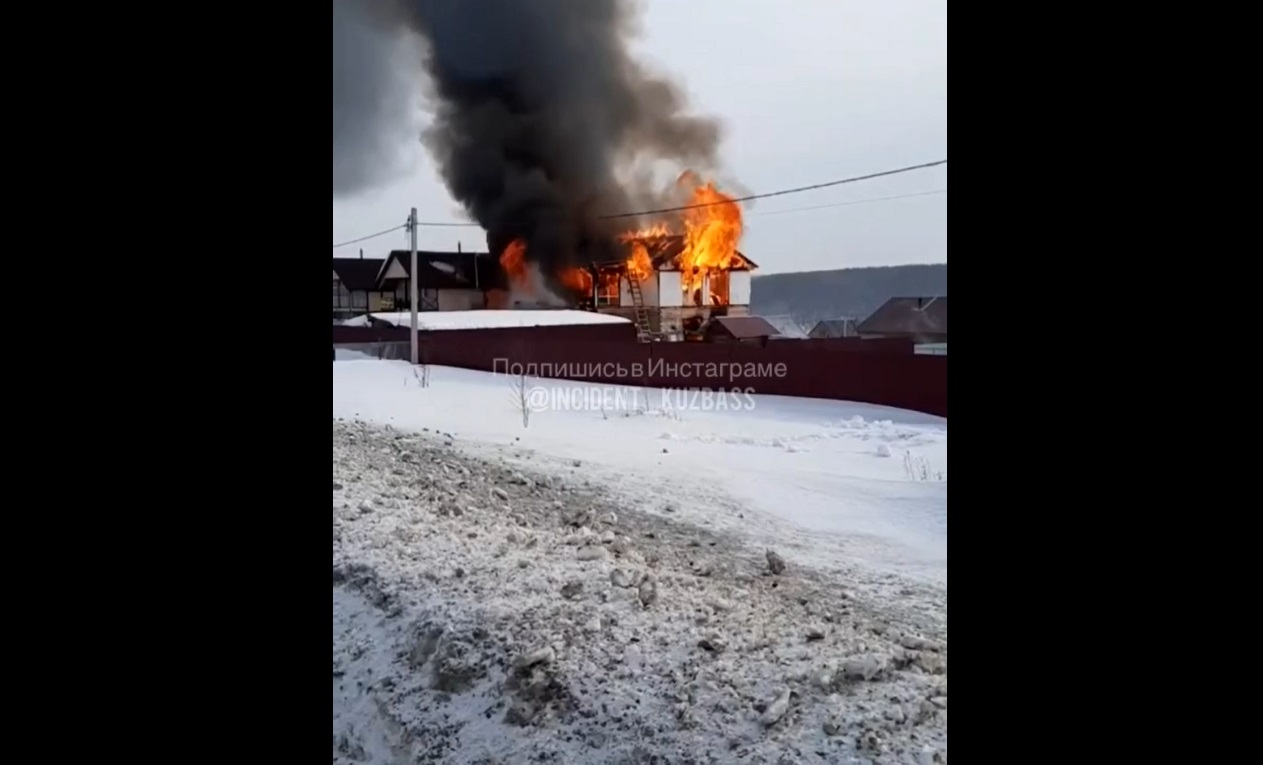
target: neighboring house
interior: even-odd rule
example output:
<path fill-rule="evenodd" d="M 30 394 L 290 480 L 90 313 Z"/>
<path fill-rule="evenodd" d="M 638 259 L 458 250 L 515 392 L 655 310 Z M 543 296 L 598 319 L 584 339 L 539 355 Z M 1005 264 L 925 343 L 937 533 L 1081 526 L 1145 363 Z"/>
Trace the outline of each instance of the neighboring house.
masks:
<path fill-rule="evenodd" d="M 947 296 L 935 297 L 898 297 L 890 299 L 856 327 L 860 336 L 866 338 L 880 338 L 903 337 L 921 344 L 947 343 Z"/>
<path fill-rule="evenodd" d="M 853 318 L 837 318 L 823 320 L 817 323 L 808 333 L 808 337 L 812 339 L 828 339 L 858 337 L 857 327 L 857 321 Z"/>
<path fill-rule="evenodd" d="M 763 316 L 762 318 L 775 328 L 779 334 L 774 336 L 773 339 L 781 340 L 784 339 L 806 339 L 808 336 L 806 331 L 788 314 L 783 315 Z"/>
<path fill-rule="evenodd" d="M 418 311 L 455 311 L 487 308 L 487 292 L 503 288 L 504 276 L 498 262 L 484 253 L 442 252 L 418 251 Z M 396 310 L 410 310 L 409 300 L 411 252 L 407 250 L 393 250 L 382 265 L 378 279 L 379 286 L 395 295 Z"/>
<path fill-rule="evenodd" d="M 371 312 L 391 309 L 390 295 L 383 301 L 383 293 L 378 287 L 377 277 L 384 261 L 380 259 L 348 258 L 333 258 L 333 320 L 338 321 Z"/>
<path fill-rule="evenodd" d="M 395 250 L 386 259 L 334 258 L 334 320 L 339 321 L 369 313 L 410 310 L 410 250 Z M 503 287 L 504 278 L 497 263 L 483 253 L 451 253 L 418 251 L 418 311 L 481 309 L 486 307 L 488 291 Z"/>
<path fill-rule="evenodd" d="M 683 236 L 665 236 L 653 240 L 653 249 L 647 253 L 648 258 L 639 265 L 625 261 L 594 263 L 587 269 L 596 279 L 589 279 L 594 293 L 590 302 L 597 311 L 632 319 L 644 333 L 669 336 L 698 331 L 706 320 L 714 316 L 748 316 L 751 296 L 751 274 L 758 266 L 739 252 L 732 267 L 707 273 L 686 274 L 680 269 L 679 259 L 685 247 Z"/>
<path fill-rule="evenodd" d="M 780 332 L 762 317 L 742 316 L 744 317 L 723 316 L 710 319 L 706 324 L 703 331 L 704 339 L 708 342 L 722 342 L 766 345 L 769 339 L 776 337 Z"/>

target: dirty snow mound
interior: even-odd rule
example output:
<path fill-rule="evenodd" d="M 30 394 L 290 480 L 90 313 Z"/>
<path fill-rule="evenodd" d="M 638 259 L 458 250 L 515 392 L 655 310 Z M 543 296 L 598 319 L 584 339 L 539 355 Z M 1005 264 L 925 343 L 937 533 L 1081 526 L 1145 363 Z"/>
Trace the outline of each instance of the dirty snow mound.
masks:
<path fill-rule="evenodd" d="M 945 613 L 915 623 L 841 581 L 830 581 L 794 562 L 792 554 L 749 548 L 734 537 L 619 506 L 571 479 L 525 472 L 491 456 L 462 455 L 451 436 L 408 434 L 334 421 L 334 762 L 503 763 L 534 761 L 602 763 L 679 762 L 831 762 L 933 763 L 946 761 L 946 638 Z"/>

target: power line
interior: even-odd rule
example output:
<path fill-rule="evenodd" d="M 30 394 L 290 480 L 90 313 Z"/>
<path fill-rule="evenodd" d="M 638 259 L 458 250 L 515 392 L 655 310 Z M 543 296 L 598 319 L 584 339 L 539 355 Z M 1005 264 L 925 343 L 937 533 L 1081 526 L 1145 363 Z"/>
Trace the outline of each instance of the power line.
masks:
<path fill-rule="evenodd" d="M 471 222 L 462 223 L 454 222 L 424 222 L 418 221 L 416 226 L 423 227 L 480 227 L 480 224 Z"/>
<path fill-rule="evenodd" d="M 923 192 L 863 199 L 820 205 L 768 211 L 758 211 L 749 213 L 746 217 L 750 217 L 781 214 L 824 209 L 884 201 L 928 196 L 947 193 L 947 189 L 942 189 Z"/>
<path fill-rule="evenodd" d="M 606 219 L 611 219 L 646 216 L 708 207 L 725 204 L 738 203 L 816 190 L 875 178 L 888 176 L 946 164 L 948 159 L 911 166 L 876 173 L 767 193 L 750 195 L 743 197 L 719 201 L 637 212 L 600 216 Z"/>
<path fill-rule="evenodd" d="M 882 177 L 945 165 L 949 160 L 943 160 L 805 186 L 720 201 L 686 205 L 675 207 L 599 216 L 603 219 L 613 219 L 630 218 L 668 213 L 710 207 L 725 204 L 735 204 L 762 199 L 806 192 Z M 407 228 L 407 223 L 374 234 L 332 245 L 334 249 L 368 240 Z M 419 227 L 480 227 L 479 223 L 435 222 L 423 222 L 419 221 L 415 224 Z M 753 214 L 772 214 L 776 212 L 795 212 L 801 210 L 816 209 L 888 199 L 904 198 L 897 196 L 813 207 Z M 924 194 L 942 193 L 937 191 Z"/>
<path fill-rule="evenodd" d="M 333 249 L 337 249 L 345 246 L 362 242 L 392 233 L 399 230 L 406 229 L 407 224 L 404 224 L 372 234 L 358 238 L 338 243 L 333 244 Z"/>

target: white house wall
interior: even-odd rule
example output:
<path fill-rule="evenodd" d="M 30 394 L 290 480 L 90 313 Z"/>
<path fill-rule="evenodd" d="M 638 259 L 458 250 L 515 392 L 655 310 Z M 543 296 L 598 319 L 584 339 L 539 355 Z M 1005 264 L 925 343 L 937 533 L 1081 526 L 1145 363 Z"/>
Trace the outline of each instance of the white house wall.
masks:
<path fill-rule="evenodd" d="M 652 277 L 639 283 L 644 305 L 650 307 L 659 306 L 659 293 L 658 280 Z M 628 278 L 620 278 L 620 306 L 633 306 L 634 302 L 631 296 Z"/>
<path fill-rule="evenodd" d="M 438 291 L 438 303 L 440 311 L 463 311 L 483 308 L 483 295 L 480 291 L 470 290 L 442 289 Z"/>
<path fill-rule="evenodd" d="M 683 295 L 681 283 L 681 274 L 677 271 L 658 271 L 657 288 L 658 305 L 662 307 L 683 307 Z"/>
<path fill-rule="evenodd" d="M 656 306 L 660 305 L 660 301 L 658 280 L 651 277 L 640 283 L 640 284 L 645 305 L 650 306 Z"/>
<path fill-rule="evenodd" d="M 408 275 L 404 268 L 397 259 L 392 259 L 389 266 L 385 272 L 384 279 L 407 279 Z"/>
<path fill-rule="evenodd" d="M 752 291 L 751 282 L 751 272 L 747 271 L 731 271 L 729 274 L 729 288 L 730 292 L 729 297 L 729 303 L 733 305 L 749 305 L 751 301 L 751 295 Z"/>

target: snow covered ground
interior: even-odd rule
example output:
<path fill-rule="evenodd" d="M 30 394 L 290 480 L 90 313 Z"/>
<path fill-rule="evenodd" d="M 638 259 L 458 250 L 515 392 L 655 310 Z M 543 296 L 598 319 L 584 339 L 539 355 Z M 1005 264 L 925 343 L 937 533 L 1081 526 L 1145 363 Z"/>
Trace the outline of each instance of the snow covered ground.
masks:
<path fill-rule="evenodd" d="M 334 365 L 334 761 L 403 762 L 423 751 L 435 762 L 506 763 L 551 757 L 570 762 L 805 762 L 941 762 L 946 760 L 946 420 L 855 404 L 774 397 L 621 389 L 361 359 L 342 354 Z M 767 547 L 786 568 L 773 575 Z"/>

